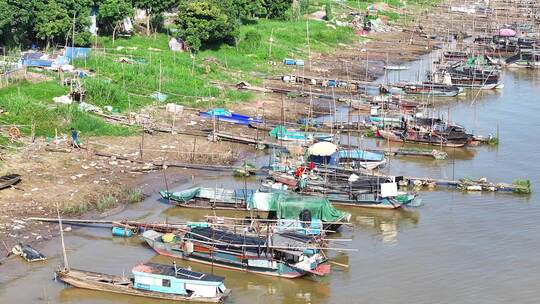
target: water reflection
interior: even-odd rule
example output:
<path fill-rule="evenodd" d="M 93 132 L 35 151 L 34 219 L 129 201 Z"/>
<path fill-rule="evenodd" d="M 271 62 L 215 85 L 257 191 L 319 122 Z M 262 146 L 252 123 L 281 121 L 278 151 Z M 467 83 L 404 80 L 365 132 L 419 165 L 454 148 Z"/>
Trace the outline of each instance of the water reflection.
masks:
<path fill-rule="evenodd" d="M 396 245 L 398 242 L 398 237 L 399 231 L 405 228 L 412 228 L 416 227 L 419 221 L 419 215 L 417 211 L 408 209 L 388 210 L 376 210 L 356 208 L 354 209 L 351 208 L 346 210 L 352 214 L 351 221 L 355 228 L 359 228 L 366 231 L 370 231 L 376 235 L 384 245 Z"/>

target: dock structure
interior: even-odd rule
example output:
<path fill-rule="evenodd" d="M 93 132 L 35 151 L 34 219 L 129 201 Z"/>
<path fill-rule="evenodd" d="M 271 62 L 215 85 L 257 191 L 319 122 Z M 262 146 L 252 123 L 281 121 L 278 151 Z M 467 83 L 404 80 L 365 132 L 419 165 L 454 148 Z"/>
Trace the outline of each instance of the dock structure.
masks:
<path fill-rule="evenodd" d="M 438 160 L 442 160 L 447 159 L 448 155 L 446 152 L 440 150 L 434 149 L 409 148 L 387 149 L 379 149 L 370 148 L 366 149 L 366 151 L 379 153 L 383 153 L 387 156 L 406 156 L 423 157 L 427 157 L 432 158 Z M 359 146 L 347 145 L 341 145 L 341 147 L 349 149 L 357 149 Z"/>
<path fill-rule="evenodd" d="M 445 187 L 451 189 L 466 191 L 504 192 L 508 193 L 525 194 L 529 194 L 533 191 L 529 180 L 519 180 L 513 183 L 497 182 L 489 182 L 486 178 L 482 178 L 475 180 L 466 178 L 462 178 L 457 180 L 453 180 L 441 178 L 426 177 L 404 176 L 399 177 L 387 175 L 380 172 L 367 170 L 367 169 L 354 170 L 350 169 L 339 169 L 339 172 L 353 174 L 361 174 L 373 176 L 378 176 L 387 179 L 395 178 L 400 180 L 400 185 L 408 187 L 411 186 L 417 190 L 421 190 L 425 188 L 430 189 L 437 187 Z"/>
<path fill-rule="evenodd" d="M 530 183 L 524 184 L 497 183 L 488 181 L 484 179 L 473 180 L 469 179 L 452 180 L 435 178 L 421 177 L 416 177 L 404 176 L 404 180 L 416 187 L 423 187 L 433 185 L 467 191 L 505 192 L 524 194 L 528 194 L 532 192 Z"/>

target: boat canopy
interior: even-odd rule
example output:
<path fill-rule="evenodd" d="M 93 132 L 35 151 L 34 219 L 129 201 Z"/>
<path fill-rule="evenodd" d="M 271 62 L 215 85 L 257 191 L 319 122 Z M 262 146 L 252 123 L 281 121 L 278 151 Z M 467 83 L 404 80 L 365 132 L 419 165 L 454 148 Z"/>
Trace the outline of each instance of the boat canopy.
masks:
<path fill-rule="evenodd" d="M 296 219 L 302 211 L 306 209 L 310 211 L 312 218 L 319 219 L 325 222 L 337 222 L 350 217 L 350 214 L 337 209 L 333 207 L 328 199 L 320 197 L 307 197 L 293 194 L 289 194 L 278 192 L 272 193 L 256 192 L 248 202 L 248 209 L 256 209 L 262 211 L 276 211 L 278 219 Z"/>
<path fill-rule="evenodd" d="M 193 297 L 215 297 L 226 289 L 224 285 L 224 278 L 217 276 L 207 274 L 193 271 L 184 268 L 154 263 L 146 263 L 135 266 L 132 270 L 134 278 L 134 288 L 139 289 L 156 292 L 173 294 L 188 295 L 191 293 Z"/>
<path fill-rule="evenodd" d="M 333 154 L 331 159 L 330 164 L 335 164 L 339 163 L 339 159 L 351 159 L 369 161 L 381 161 L 384 159 L 384 155 L 381 153 L 377 153 L 363 150 L 359 150 L 341 150 Z"/>
<path fill-rule="evenodd" d="M 328 142 L 322 141 L 324 142 L 319 142 L 314 144 L 308 148 L 308 152 L 310 155 L 319 156 L 329 156 L 335 153 L 338 148 L 334 143 Z"/>

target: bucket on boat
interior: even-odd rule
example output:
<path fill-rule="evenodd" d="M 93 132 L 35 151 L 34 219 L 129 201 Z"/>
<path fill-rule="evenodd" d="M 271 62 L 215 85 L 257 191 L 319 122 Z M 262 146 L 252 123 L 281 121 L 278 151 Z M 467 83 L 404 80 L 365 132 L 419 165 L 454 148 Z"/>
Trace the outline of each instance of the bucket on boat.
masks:
<path fill-rule="evenodd" d="M 134 233 L 133 232 L 131 229 L 123 227 L 113 227 L 112 230 L 112 234 L 113 236 L 126 237 L 132 237 Z"/>
<path fill-rule="evenodd" d="M 167 233 L 162 236 L 162 241 L 166 243 L 172 243 L 175 239 L 175 235 L 172 233 Z"/>

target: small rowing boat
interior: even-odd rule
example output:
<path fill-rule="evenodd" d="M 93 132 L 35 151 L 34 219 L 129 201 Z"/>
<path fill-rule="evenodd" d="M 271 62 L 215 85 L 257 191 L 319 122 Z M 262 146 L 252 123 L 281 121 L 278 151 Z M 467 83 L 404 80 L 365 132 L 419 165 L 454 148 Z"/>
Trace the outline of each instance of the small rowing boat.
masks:
<path fill-rule="evenodd" d="M 7 175 L 0 177 L 0 190 L 3 189 L 4 189 L 16 184 L 21 181 L 21 176 L 17 174 L 11 174 Z"/>

